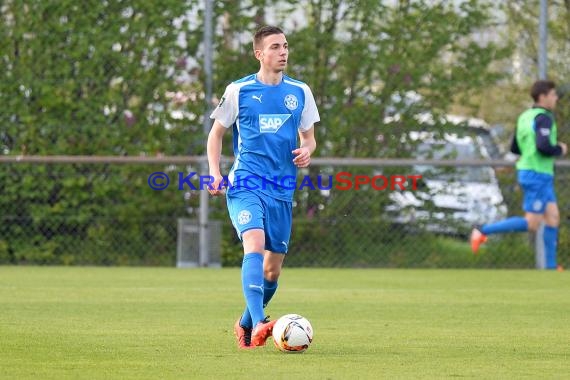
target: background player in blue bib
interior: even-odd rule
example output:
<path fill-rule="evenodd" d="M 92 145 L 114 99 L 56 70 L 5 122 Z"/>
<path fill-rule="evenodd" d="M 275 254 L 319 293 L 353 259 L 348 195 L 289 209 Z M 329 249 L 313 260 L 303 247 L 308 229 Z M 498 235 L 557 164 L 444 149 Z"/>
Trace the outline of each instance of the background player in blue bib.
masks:
<path fill-rule="evenodd" d="M 254 34 L 253 45 L 255 58 L 260 62 L 260 69 L 258 73 L 247 76 L 228 85 L 218 106 L 211 115 L 214 122 L 208 138 L 207 149 L 210 173 L 214 180 L 209 191 L 213 196 L 224 193 L 219 188 L 224 182 L 219 166 L 224 132 L 231 127 L 233 131 L 233 147 L 235 160 L 228 176 L 229 183 L 226 193 L 228 209 L 232 223 L 243 243 L 242 284 L 246 305 L 243 315 L 235 322 L 234 330 L 240 348 L 262 346 L 270 335 L 275 321 L 269 322 L 263 310 L 275 293 L 284 258 L 288 248 L 292 224 L 292 204 L 297 168 L 309 167 L 311 156 L 316 147 L 314 124 L 320 120 L 312 92 L 306 84 L 284 75 L 288 57 L 288 44 L 282 29 L 265 25 Z"/>

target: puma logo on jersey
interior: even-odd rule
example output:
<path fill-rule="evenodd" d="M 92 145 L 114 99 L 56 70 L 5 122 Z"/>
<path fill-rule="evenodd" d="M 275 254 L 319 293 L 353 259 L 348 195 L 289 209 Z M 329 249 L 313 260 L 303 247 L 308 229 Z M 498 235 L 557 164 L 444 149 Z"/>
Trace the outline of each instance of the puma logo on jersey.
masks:
<path fill-rule="evenodd" d="M 291 114 L 260 114 L 259 119 L 260 133 L 276 133 L 286 121 L 290 118 Z"/>
<path fill-rule="evenodd" d="M 262 102 L 262 94 L 258 96 L 254 95 L 252 95 L 252 99 L 258 100 L 261 104 Z"/>

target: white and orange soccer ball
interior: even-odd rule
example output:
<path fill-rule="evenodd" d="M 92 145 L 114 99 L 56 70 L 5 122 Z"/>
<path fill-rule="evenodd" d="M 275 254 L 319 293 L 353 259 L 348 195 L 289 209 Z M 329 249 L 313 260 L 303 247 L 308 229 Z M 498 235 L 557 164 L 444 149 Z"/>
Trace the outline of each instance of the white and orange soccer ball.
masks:
<path fill-rule="evenodd" d="M 306 351 L 311 344 L 313 339 L 313 329 L 309 321 L 303 316 L 296 314 L 287 314 L 278 319 L 273 328 L 273 333 L 272 333 L 275 346 L 282 352 L 291 353 L 300 353 Z"/>

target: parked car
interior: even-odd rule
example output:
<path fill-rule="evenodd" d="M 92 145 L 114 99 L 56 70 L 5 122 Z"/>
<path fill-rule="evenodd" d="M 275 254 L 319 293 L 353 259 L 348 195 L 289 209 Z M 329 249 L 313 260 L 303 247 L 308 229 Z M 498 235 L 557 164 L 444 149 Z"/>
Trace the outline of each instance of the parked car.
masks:
<path fill-rule="evenodd" d="M 415 165 L 412 169 L 413 174 L 422 174 L 422 179 L 417 191 L 394 191 L 389 195 L 391 202 L 386 208 L 387 215 L 394 222 L 418 227 L 430 231 L 443 233 L 460 234 L 466 233 L 475 225 L 491 222 L 504 218 L 508 212 L 493 168 L 489 166 L 480 166 L 476 167 L 462 166 L 447 167 L 430 165 Z M 446 133 L 441 137 L 436 138 L 432 132 L 413 132 L 409 134 L 410 140 L 415 141 L 415 150 L 413 156 L 418 159 L 443 159 L 450 160 L 485 159 L 490 157 L 486 146 L 489 142 L 478 129 L 478 133 L 461 136 L 455 133 Z"/>

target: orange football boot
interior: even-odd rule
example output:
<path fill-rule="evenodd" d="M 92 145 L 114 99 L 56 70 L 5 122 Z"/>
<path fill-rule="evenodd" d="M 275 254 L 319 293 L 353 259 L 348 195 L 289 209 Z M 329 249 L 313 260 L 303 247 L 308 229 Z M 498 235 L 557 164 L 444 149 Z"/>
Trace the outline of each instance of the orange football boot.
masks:
<path fill-rule="evenodd" d="M 271 337 L 273 328 L 277 320 L 269 321 L 267 317 L 264 320 L 259 322 L 251 332 L 251 346 L 257 347 L 260 346 L 264 346 L 268 338 Z"/>
<path fill-rule="evenodd" d="M 481 244 L 485 243 L 487 240 L 487 236 L 482 233 L 481 231 L 476 228 L 475 227 L 472 231 L 470 238 L 471 247 L 473 254 L 477 254 L 478 251 Z"/>
<path fill-rule="evenodd" d="M 248 349 L 255 348 L 251 344 L 252 329 L 245 328 L 240 325 L 241 317 L 239 317 L 234 326 L 234 333 L 237 340 L 237 344 L 239 349 Z"/>

